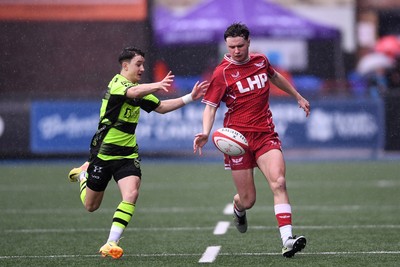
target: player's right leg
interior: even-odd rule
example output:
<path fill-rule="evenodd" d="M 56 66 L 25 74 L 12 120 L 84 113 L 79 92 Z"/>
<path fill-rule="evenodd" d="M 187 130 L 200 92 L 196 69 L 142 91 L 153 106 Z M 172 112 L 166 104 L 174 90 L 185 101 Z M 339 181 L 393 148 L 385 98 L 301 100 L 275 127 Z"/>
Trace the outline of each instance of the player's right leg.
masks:
<path fill-rule="evenodd" d="M 235 200 L 233 203 L 233 216 L 234 224 L 237 229 L 240 233 L 245 233 L 247 230 L 248 226 L 247 222 L 246 211 L 240 211 L 235 204 Z"/>
<path fill-rule="evenodd" d="M 84 205 L 85 205 L 86 193 L 87 174 L 87 170 L 89 163 L 90 162 L 85 162 L 85 163 L 80 166 L 81 167 L 74 168 L 69 172 L 68 177 L 69 181 L 72 182 L 79 182 L 80 188 L 80 198 L 83 204 Z"/>
<path fill-rule="evenodd" d="M 84 164 L 79 167 L 75 168 L 74 168 L 69 172 L 68 177 L 69 181 L 72 182 L 77 182 L 83 180 L 81 179 L 83 175 L 83 174 L 81 175 L 82 172 L 86 172 L 87 168 L 89 164 L 89 162 L 85 162 Z"/>
<path fill-rule="evenodd" d="M 90 212 L 92 212 L 98 209 L 102 201 L 104 195 L 104 191 L 111 177 L 105 170 L 105 166 L 103 162 L 96 157 L 93 164 L 91 165 L 87 162 L 78 167 L 71 170 L 68 177 L 71 182 L 79 181 L 80 189 L 80 198 L 85 208 Z M 96 173 L 96 179 L 91 179 L 90 175 L 94 173 Z M 91 186 L 88 185 L 91 184 Z"/>
<path fill-rule="evenodd" d="M 234 197 L 233 205 L 234 207 L 234 223 L 238 231 L 242 233 L 246 232 L 248 227 L 246 215 L 246 210 L 251 208 L 254 204 L 256 199 L 256 194 L 254 181 L 253 176 L 253 169 L 246 169 L 244 170 L 232 170 L 232 175 L 233 179 L 237 192 L 237 193 Z"/>

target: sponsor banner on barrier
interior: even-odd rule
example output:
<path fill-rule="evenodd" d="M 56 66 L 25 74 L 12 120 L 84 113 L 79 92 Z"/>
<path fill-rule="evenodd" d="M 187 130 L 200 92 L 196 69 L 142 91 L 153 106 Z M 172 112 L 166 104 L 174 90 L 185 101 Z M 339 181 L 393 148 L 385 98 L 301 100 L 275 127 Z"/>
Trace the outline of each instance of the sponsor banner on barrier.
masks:
<path fill-rule="evenodd" d="M 328 101 L 313 101 L 310 117 L 306 118 L 303 111 L 299 110 L 298 105 L 291 103 L 279 103 L 271 105 L 271 108 L 276 128 L 283 142 L 284 148 L 305 148 L 309 147 L 316 148 L 383 148 L 384 136 L 384 115 L 383 102 L 376 100 L 332 100 Z"/>
<path fill-rule="evenodd" d="M 276 129 L 282 140 L 285 149 L 308 148 L 364 148 L 377 149 L 383 147 L 384 128 L 383 121 L 384 116 L 382 103 L 378 101 L 346 101 L 316 101 L 312 103 L 311 115 L 307 118 L 304 113 L 294 101 L 274 102 L 271 106 Z M 87 153 L 90 141 L 97 127 L 99 111 L 99 105 L 95 102 L 36 102 L 32 104 L 31 125 L 31 148 L 33 153 Z M 140 151 L 145 152 L 191 152 L 195 134 L 201 132 L 204 105 L 199 103 L 193 103 L 178 110 L 162 115 L 155 112 L 147 113 L 142 111 L 136 133 Z M 221 127 L 225 110 L 221 108 L 218 112 L 214 125 L 214 130 Z M 210 140 L 205 149 L 215 149 Z"/>
<path fill-rule="evenodd" d="M 33 153 L 80 153 L 88 152 L 90 140 L 97 128 L 99 116 L 99 103 L 95 102 L 67 102 L 57 101 L 55 102 L 33 102 L 31 106 L 31 149 Z"/>
<path fill-rule="evenodd" d="M 29 154 L 29 109 L 29 105 L 24 103 L 2 102 L 0 105 L 0 158 L 8 156 L 17 157 L 22 157 Z"/>

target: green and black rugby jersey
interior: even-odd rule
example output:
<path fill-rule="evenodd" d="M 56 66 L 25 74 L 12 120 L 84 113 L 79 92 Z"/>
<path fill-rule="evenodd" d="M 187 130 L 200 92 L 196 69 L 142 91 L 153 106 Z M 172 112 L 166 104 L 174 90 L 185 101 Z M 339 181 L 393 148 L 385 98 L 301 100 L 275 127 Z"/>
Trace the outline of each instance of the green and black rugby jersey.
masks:
<path fill-rule="evenodd" d="M 99 129 L 107 125 L 109 129 L 104 136 L 101 137 L 102 141 L 97 156 L 103 160 L 112 160 L 126 158 L 138 158 L 138 151 L 135 132 L 140 116 L 140 109 L 142 109 L 149 113 L 158 107 L 160 103 L 160 100 L 152 94 L 151 94 L 139 99 L 130 99 L 126 97 L 126 92 L 128 88 L 139 85 L 137 83 L 133 83 L 118 73 L 109 83 L 107 92 L 102 100 L 100 115 Z"/>

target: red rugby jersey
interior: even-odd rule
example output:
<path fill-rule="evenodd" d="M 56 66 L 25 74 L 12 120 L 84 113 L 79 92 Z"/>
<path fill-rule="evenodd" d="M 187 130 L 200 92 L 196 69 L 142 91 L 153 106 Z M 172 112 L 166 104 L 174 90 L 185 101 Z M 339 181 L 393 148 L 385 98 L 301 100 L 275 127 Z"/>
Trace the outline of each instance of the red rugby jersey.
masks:
<path fill-rule="evenodd" d="M 237 62 L 231 59 L 230 55 L 226 54 L 223 60 L 215 69 L 211 79 L 210 85 L 202 101 L 203 103 L 215 107 L 219 107 L 221 101 L 225 103 L 228 109 L 225 114 L 224 123 L 224 127 L 232 128 L 240 131 L 263 132 L 270 132 L 274 131 L 274 126 L 271 112 L 269 108 L 269 93 L 270 87 L 269 82 L 269 78 L 275 76 L 275 71 L 264 54 L 251 53 L 248 60 L 244 62 Z"/>

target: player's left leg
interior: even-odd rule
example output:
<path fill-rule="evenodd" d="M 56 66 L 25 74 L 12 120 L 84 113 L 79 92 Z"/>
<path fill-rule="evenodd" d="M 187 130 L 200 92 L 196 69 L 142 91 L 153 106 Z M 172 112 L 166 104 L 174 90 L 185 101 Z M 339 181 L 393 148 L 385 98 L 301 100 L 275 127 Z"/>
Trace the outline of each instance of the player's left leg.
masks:
<path fill-rule="evenodd" d="M 104 256 L 111 256 L 114 258 L 122 257 L 123 251 L 118 245 L 124 231 L 130 222 L 135 211 L 135 204 L 138 198 L 141 181 L 140 159 L 124 159 L 115 162 L 113 167 L 116 171 L 112 174 L 117 183 L 122 196 L 122 200 L 119 204 L 114 214 L 112 224 L 107 242 L 100 250 L 101 254 Z M 111 242 L 113 246 L 108 246 L 106 245 Z M 108 250 L 109 247 L 113 249 Z"/>
<path fill-rule="evenodd" d="M 253 173 L 253 169 L 245 169 L 243 170 L 232 170 L 232 175 L 233 179 L 237 192 L 237 193 L 234 197 L 233 203 L 234 207 L 233 209 L 234 213 L 234 223 L 238 231 L 242 233 L 246 232 L 248 227 L 246 214 L 246 210 L 252 208 L 256 200 L 256 191 L 254 181 Z"/>
<path fill-rule="evenodd" d="M 118 186 L 120 190 L 122 196 L 122 200 L 118 206 L 114 214 L 113 219 L 112 225 L 108 241 L 118 241 L 121 237 L 124 230 L 127 226 L 131 220 L 135 210 L 135 204 L 137 200 L 139 195 L 140 179 L 138 176 L 129 176 L 125 178 L 118 181 Z"/>
<path fill-rule="evenodd" d="M 285 170 L 285 164 L 282 152 L 278 149 L 273 149 L 261 155 L 257 160 L 257 163 L 267 180 L 272 191 L 274 199 L 274 209 L 283 245 L 282 254 L 286 257 L 292 257 L 297 252 L 302 250 L 306 244 L 306 239 L 302 236 L 297 238 L 292 235 L 292 212 L 286 187 Z"/>
<path fill-rule="evenodd" d="M 129 176 L 122 179 L 118 180 L 118 186 L 120 190 L 122 196 L 122 200 L 118 206 L 114 214 L 110 231 L 108 239 L 106 244 L 101 247 L 99 251 L 103 257 L 110 256 L 116 259 L 121 257 L 123 254 L 123 249 L 118 245 L 123 233 L 125 229 L 128 225 L 131 220 L 135 210 L 135 204 L 138 197 L 138 193 L 140 185 L 140 177 L 136 176 Z"/>

